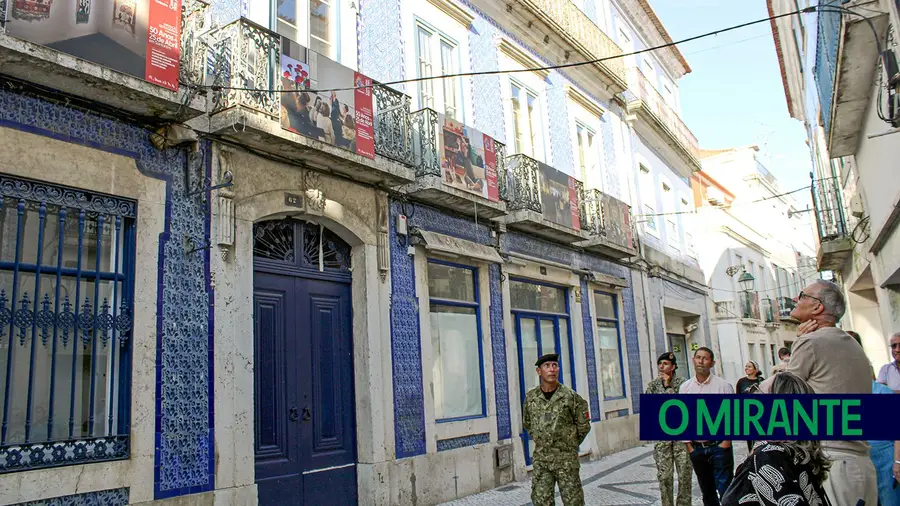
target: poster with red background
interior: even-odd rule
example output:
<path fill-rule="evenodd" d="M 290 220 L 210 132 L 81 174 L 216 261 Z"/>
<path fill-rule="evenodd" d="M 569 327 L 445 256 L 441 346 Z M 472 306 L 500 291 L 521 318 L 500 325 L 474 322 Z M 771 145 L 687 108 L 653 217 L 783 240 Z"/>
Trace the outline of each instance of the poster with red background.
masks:
<path fill-rule="evenodd" d="M 356 150 L 358 154 L 374 159 L 375 158 L 374 145 L 374 127 L 373 112 L 372 79 L 367 77 L 355 71 L 354 75 L 355 101 Z"/>
<path fill-rule="evenodd" d="M 181 0 L 150 0 L 149 11 L 145 79 L 149 82 L 177 91 L 180 59 Z"/>
<path fill-rule="evenodd" d="M 570 177 L 568 179 L 570 208 L 571 212 L 572 228 L 579 231 L 581 227 L 580 220 L 580 214 L 579 210 L 577 190 L 574 178 Z"/>
<path fill-rule="evenodd" d="M 497 160 L 495 148 L 494 139 L 486 134 L 483 134 L 485 174 L 487 182 L 488 199 L 495 202 L 499 202 L 499 194 L 497 168 Z"/>

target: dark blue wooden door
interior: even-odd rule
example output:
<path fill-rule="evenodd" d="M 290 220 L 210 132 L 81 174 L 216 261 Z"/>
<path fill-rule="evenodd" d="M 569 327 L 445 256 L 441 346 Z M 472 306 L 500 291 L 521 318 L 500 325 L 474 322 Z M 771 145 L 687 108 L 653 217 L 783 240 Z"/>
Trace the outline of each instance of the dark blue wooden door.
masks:
<path fill-rule="evenodd" d="M 357 503 L 355 404 L 353 366 L 351 288 L 348 268 L 323 269 L 320 261 L 319 272 L 302 263 L 314 264 L 316 260 L 279 253 L 278 261 L 256 249 L 254 280 L 255 408 L 256 480 L 260 505 L 351 505 Z M 284 222 L 298 234 L 279 232 L 283 237 L 263 236 L 271 243 L 284 244 L 295 241 L 313 241 L 316 234 L 304 234 L 304 223 Z M 295 251 L 316 251 L 301 244 Z M 337 238 L 326 236 L 320 228 L 317 235 L 332 240 Z"/>

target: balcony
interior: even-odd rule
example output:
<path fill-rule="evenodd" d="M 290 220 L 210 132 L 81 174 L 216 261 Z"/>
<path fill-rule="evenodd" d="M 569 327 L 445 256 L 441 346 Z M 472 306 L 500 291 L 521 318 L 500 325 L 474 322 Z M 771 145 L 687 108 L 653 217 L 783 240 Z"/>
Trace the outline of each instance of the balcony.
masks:
<path fill-rule="evenodd" d="M 817 266 L 819 271 L 830 270 L 841 270 L 846 261 L 851 258 L 854 246 L 847 229 L 840 184 L 837 178 L 826 178 L 817 180 L 813 179 L 811 187 L 812 199 L 814 207 L 819 242 L 817 250 Z"/>
<path fill-rule="evenodd" d="M 767 326 L 774 326 L 779 323 L 778 314 L 776 307 L 776 301 L 770 298 L 763 298 L 760 302 L 762 316 L 764 321 Z"/>
<path fill-rule="evenodd" d="M 412 197 L 427 203 L 438 204 L 463 214 L 488 219 L 496 218 L 506 214 L 507 182 L 505 146 L 496 140 L 460 123 L 447 118 L 430 108 L 412 113 L 413 151 L 416 182 L 402 188 Z"/>
<path fill-rule="evenodd" d="M 196 82 L 206 52 L 201 36 L 208 28 L 208 4 L 200 0 L 183 0 L 181 12 L 165 10 L 163 14 L 154 11 L 155 18 L 137 20 L 124 14 L 107 23 L 95 23 L 102 13 L 112 18 L 113 0 L 100 0 L 94 3 L 86 2 L 77 12 L 73 3 L 69 21 L 55 14 L 50 18 L 50 2 L 0 2 L 0 6 L 6 6 L 7 13 L 0 12 L 0 73 L 12 78 L 29 82 L 54 91 L 59 90 L 76 97 L 103 104 L 152 120 L 186 120 L 204 114 L 204 100 L 178 82 Z M 161 43 L 148 49 L 148 27 L 151 23 L 159 30 Z M 180 41 L 173 27 L 179 14 L 182 22 Z"/>
<path fill-rule="evenodd" d="M 526 155 L 518 154 L 507 158 L 506 164 L 509 175 L 509 196 L 508 209 L 510 213 L 506 218 L 506 222 L 509 227 L 532 233 L 557 242 L 570 243 L 582 242 L 590 238 L 589 231 L 584 229 L 582 224 L 589 224 L 584 203 L 584 190 L 581 182 Z"/>
<path fill-rule="evenodd" d="M 634 94 L 627 106 L 628 113 L 636 113 L 641 121 L 634 122 L 636 131 L 657 150 L 665 156 L 667 160 L 671 160 L 682 176 L 688 178 L 702 167 L 699 161 L 699 145 L 696 138 L 674 110 L 639 69 L 631 68 L 628 73 L 630 90 Z"/>
<path fill-rule="evenodd" d="M 585 191 L 584 203 L 585 202 L 587 222 L 585 226 L 592 238 L 579 244 L 583 249 L 619 259 L 628 258 L 637 254 L 633 239 L 632 217 L 630 206 L 596 189 L 590 189 Z"/>
<path fill-rule="evenodd" d="M 515 37 L 539 52 L 543 58 L 553 63 L 565 63 L 619 56 L 623 54 L 623 50 L 577 6 L 570 0 L 513 0 L 501 2 L 494 0 L 471 0 L 474 5 L 498 23 L 511 31 Z M 599 63 L 566 69 L 593 94 L 608 98 L 627 89 L 626 75 L 622 58 L 616 58 Z"/>
<path fill-rule="evenodd" d="M 852 0 L 840 5 L 844 8 L 851 9 L 859 14 L 842 13 L 836 10 L 819 9 L 817 16 L 818 41 L 816 49 L 815 75 L 821 108 L 821 113 L 829 154 L 833 158 L 855 154 L 873 91 L 873 84 L 876 80 L 878 41 L 885 41 L 890 19 L 888 12 L 881 7 L 882 3 L 871 0 Z"/>
<path fill-rule="evenodd" d="M 796 304 L 791 298 L 785 297 L 780 297 L 776 299 L 776 301 L 778 306 L 779 318 L 780 321 L 785 321 L 795 323 L 800 323 L 792 317 L 791 318 L 791 313 L 794 308 Z"/>
<path fill-rule="evenodd" d="M 360 182 L 393 186 L 414 182 L 412 132 L 408 96 L 391 88 L 376 85 L 371 88 L 352 89 L 363 76 L 246 19 L 242 18 L 210 33 L 212 52 L 206 83 L 214 87 L 208 98 L 210 115 L 208 129 L 221 137 L 278 157 L 300 162 L 317 170 L 348 176 Z M 303 90 L 317 88 L 325 89 L 350 88 L 333 94 L 322 94 Z M 360 112 L 371 103 L 372 119 L 368 121 Z M 290 49 L 290 55 L 283 53 L 282 48 Z"/>
<path fill-rule="evenodd" d="M 758 292 L 737 293 L 737 297 L 740 307 L 740 315 L 742 319 L 761 320 L 759 295 Z"/>

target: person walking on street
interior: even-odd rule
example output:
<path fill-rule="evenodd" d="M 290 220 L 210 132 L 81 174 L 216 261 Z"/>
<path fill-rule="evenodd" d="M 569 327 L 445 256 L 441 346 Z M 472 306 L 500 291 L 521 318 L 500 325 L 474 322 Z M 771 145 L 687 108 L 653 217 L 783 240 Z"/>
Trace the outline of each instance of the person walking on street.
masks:
<path fill-rule="evenodd" d="M 590 416 L 587 401 L 572 389 L 558 382 L 559 368 L 559 354 L 548 354 L 540 357 L 535 364 L 540 378 L 540 385 L 526 393 L 523 411 L 523 426 L 534 442 L 532 489 L 531 497 L 534 506 L 550 506 L 554 504 L 554 487 L 558 484 L 564 506 L 584 506 L 584 494 L 580 477 L 579 446 L 590 431 Z"/>
<path fill-rule="evenodd" d="M 890 349 L 893 359 L 892 361 L 882 367 L 879 372 L 877 379 L 878 382 L 889 387 L 896 393 L 900 393 L 900 332 L 895 332 L 890 339 Z"/>
<path fill-rule="evenodd" d="M 723 440 L 721 441 L 693 441 L 685 442 L 702 494 L 704 506 L 720 506 L 720 499 L 731 484 L 734 474 L 734 456 L 731 441 Z M 715 364 L 715 356 L 713 351 L 706 347 L 700 347 L 695 352 L 693 357 L 695 376 L 683 383 L 678 392 L 682 394 L 735 394 L 731 384 L 711 372 Z"/>
<path fill-rule="evenodd" d="M 871 364 L 861 346 L 847 333 L 836 327 L 846 309 L 845 299 L 839 286 L 832 282 L 820 279 L 810 284 L 793 299 L 797 303 L 789 316 L 801 322 L 798 328 L 798 340 L 793 344 L 791 358 L 786 370 L 803 380 L 818 394 L 872 394 Z M 834 505 L 856 505 L 861 498 L 869 506 L 877 504 L 877 485 L 875 468 L 870 459 L 870 447 L 865 441 L 823 440 L 821 444 L 827 456 L 834 462 L 823 488 Z M 760 384 L 761 390 L 766 393 L 771 392 L 772 382 L 778 374 Z"/>
<path fill-rule="evenodd" d="M 657 478 L 659 482 L 662 506 L 674 506 L 674 482 L 673 473 L 677 471 L 678 483 L 677 506 L 691 506 L 692 470 L 690 460 L 685 445 L 677 441 L 660 441 L 655 444 L 654 451 L 654 458 L 657 469 Z M 659 376 L 649 383 L 646 390 L 646 394 L 677 394 L 684 379 L 675 375 L 677 368 L 676 356 L 671 351 L 661 354 L 657 361 Z"/>

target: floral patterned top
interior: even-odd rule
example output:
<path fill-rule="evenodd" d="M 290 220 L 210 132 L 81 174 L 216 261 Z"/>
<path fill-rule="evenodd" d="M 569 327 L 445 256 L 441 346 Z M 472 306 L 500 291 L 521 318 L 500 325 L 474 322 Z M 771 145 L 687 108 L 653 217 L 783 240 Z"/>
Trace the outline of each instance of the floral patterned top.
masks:
<path fill-rule="evenodd" d="M 801 464 L 795 459 L 791 459 L 783 445 L 777 442 L 757 441 L 752 452 L 737 468 L 733 482 L 724 495 L 721 501 L 722 506 L 754 505 L 765 506 L 825 506 L 830 504 L 820 484 L 814 482 L 810 466 Z"/>

